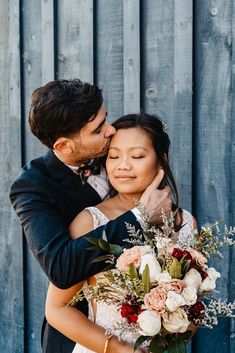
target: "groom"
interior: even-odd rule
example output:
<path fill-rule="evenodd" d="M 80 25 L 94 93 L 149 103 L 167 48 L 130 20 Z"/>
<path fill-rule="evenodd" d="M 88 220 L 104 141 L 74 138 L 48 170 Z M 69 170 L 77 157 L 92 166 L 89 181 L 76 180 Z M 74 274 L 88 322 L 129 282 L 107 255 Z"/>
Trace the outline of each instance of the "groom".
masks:
<path fill-rule="evenodd" d="M 105 155 L 108 148 L 111 136 L 115 134 L 115 130 L 106 120 L 107 113 L 103 101 L 102 92 L 97 86 L 75 79 L 73 80 L 58 80 L 50 82 L 44 86 L 37 89 L 33 92 L 29 116 L 30 131 L 49 149 L 45 155 L 32 161 L 24 167 L 11 187 L 10 198 L 13 206 L 20 219 L 28 244 L 34 255 L 49 279 L 57 286 L 61 288 L 67 288 L 101 271 L 106 265 L 92 262 L 96 257 L 100 255 L 98 250 L 93 252 L 85 250 L 89 245 L 84 236 L 71 241 L 68 231 L 68 227 L 74 217 L 86 207 L 98 204 L 109 192 L 104 168 L 100 165 L 93 166 L 89 163 L 91 159 Z M 138 220 L 140 213 L 137 209 L 133 209 L 123 215 L 88 234 L 93 237 L 101 239 L 104 228 L 109 242 L 122 245 L 122 239 L 127 237 L 125 221 L 140 229 Z M 162 190 L 157 189 L 162 177 L 158 175 L 153 183 L 146 191 L 140 200 L 143 207 L 147 206 L 150 211 L 160 214 L 162 209 L 169 211 L 171 204 L 168 187 Z M 58 353 L 71 352 L 75 344 L 46 323 L 42 331 L 44 353 Z"/>

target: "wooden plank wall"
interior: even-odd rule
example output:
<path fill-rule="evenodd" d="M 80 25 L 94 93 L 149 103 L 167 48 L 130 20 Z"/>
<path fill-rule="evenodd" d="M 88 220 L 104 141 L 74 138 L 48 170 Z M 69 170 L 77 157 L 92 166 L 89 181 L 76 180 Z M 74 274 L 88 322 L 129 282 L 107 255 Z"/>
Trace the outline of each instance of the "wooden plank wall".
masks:
<path fill-rule="evenodd" d="M 235 159 L 235 70 L 235 5 L 233 0 L 73 0 L 43 0 L 39 1 L 21 0 L 1 0 L 0 5 L 0 71 L 1 75 L 0 96 L 0 164 L 2 169 L 0 188 L 0 284 L 0 353 L 40 353 L 40 332 L 44 309 L 44 301 L 48 282 L 26 245 L 18 222 L 8 200 L 9 187 L 22 165 L 46 151 L 28 131 L 27 116 L 32 90 L 55 78 L 70 78 L 77 77 L 90 82 L 96 82 L 103 90 L 105 101 L 111 121 L 126 113 L 143 111 L 159 115 L 167 124 L 172 143 L 171 162 L 180 192 L 182 206 L 192 211 L 200 224 L 222 218 L 227 224 L 235 224 L 235 185 L 234 181 Z M 232 353 L 235 349 L 235 321 L 223 320 L 215 331 L 200 330 L 193 342 L 191 350 L 195 353 Z M 227 251 L 220 265 L 222 276 L 219 286 L 221 297 L 235 299 L 235 260 L 234 253 Z"/>
<path fill-rule="evenodd" d="M 1 79 L 0 90 L 0 161 L 1 168 L 0 187 L 0 299 L 0 352 L 13 352 L 22 353 L 24 350 L 24 293 L 23 270 L 24 266 L 23 261 L 22 231 L 11 208 L 8 195 L 8 191 L 13 178 L 18 172 L 21 165 L 21 116 L 20 93 L 20 77 L 19 64 L 20 60 L 19 45 L 19 22 L 20 18 L 19 11 L 19 0 L 0 1 L 0 75 Z"/>
<path fill-rule="evenodd" d="M 226 0 L 209 2 L 200 0 L 195 3 L 194 11 L 196 15 L 194 25 L 194 127 L 193 131 L 195 144 L 193 152 L 194 170 L 195 179 L 193 183 L 194 197 L 193 201 L 195 214 L 200 223 L 212 222 L 216 219 L 221 219 L 227 224 L 234 222 L 234 188 L 234 170 L 231 163 L 235 158 L 231 147 L 234 142 L 234 108 L 234 89 L 232 73 L 232 63 L 234 62 L 233 31 L 235 18 L 233 17 L 235 2 Z M 201 351 L 228 352 L 234 351 L 234 337 L 232 333 L 235 323 L 224 318 L 213 331 L 206 330 L 199 332 L 195 344 L 196 351 Z M 219 296 L 223 299 L 235 297 L 234 282 L 235 278 L 234 273 L 234 252 L 227 250 L 223 252 L 224 260 L 216 264 L 217 268 L 222 272 L 222 279 L 219 283 L 218 288 L 220 292 Z"/>

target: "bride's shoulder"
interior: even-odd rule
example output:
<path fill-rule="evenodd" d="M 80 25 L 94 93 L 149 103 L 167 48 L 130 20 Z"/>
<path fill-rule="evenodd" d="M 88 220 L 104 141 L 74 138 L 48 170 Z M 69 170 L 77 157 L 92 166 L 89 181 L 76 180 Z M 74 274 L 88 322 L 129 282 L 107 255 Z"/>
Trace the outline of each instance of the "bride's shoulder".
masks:
<path fill-rule="evenodd" d="M 69 227 L 69 232 L 71 237 L 74 239 L 85 234 L 89 232 L 93 229 L 93 218 L 91 212 L 88 210 L 90 209 L 85 209 L 77 215 L 71 223 Z"/>

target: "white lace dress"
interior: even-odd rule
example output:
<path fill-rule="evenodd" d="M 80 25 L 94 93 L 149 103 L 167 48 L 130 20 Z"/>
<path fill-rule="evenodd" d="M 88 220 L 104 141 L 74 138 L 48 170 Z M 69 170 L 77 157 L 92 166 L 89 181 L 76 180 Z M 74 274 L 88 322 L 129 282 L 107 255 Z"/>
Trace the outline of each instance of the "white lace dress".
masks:
<path fill-rule="evenodd" d="M 87 295 L 89 310 L 88 318 L 95 323 L 103 328 L 121 339 L 126 341 L 132 343 L 138 338 L 138 335 L 133 335 L 133 333 L 122 335 L 120 331 L 116 327 L 117 323 L 121 323 L 124 319 L 122 318 L 116 305 L 110 304 L 103 302 L 98 302 L 96 305 L 96 313 L 94 313 L 91 301 Z M 187 211 L 183 209 L 183 221 L 184 227 L 180 230 L 179 235 L 180 239 L 184 240 L 190 236 L 193 240 L 194 235 L 193 226 L 193 219 L 191 214 Z M 102 225 L 106 224 L 109 220 L 100 210 L 95 207 L 89 207 L 85 209 L 87 209 L 91 212 L 93 219 L 94 229 Z M 92 351 L 77 343 L 73 349 L 72 353 L 96 353 Z M 102 273 L 95 276 L 97 278 L 102 275 Z M 89 331 L 87 334 L 89 335 Z"/>

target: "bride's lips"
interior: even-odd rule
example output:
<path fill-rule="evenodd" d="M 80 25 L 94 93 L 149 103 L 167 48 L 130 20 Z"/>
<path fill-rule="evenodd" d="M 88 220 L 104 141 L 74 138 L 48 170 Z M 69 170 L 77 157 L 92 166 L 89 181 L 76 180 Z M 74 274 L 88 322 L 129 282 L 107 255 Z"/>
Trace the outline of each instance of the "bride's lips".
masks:
<path fill-rule="evenodd" d="M 116 179 L 125 181 L 124 180 L 126 181 L 127 180 L 135 179 L 135 176 L 130 175 L 126 175 L 122 174 L 124 175 L 116 175 L 115 178 Z"/>

